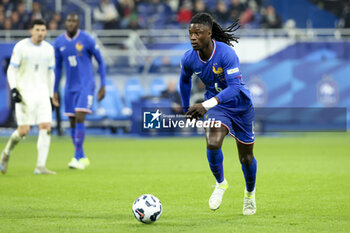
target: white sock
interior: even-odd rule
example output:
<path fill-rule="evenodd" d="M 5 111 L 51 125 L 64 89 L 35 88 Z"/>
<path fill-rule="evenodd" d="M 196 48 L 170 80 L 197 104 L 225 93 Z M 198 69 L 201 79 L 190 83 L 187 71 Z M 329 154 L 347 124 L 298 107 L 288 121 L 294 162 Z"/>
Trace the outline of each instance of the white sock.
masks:
<path fill-rule="evenodd" d="M 10 154 L 13 149 L 22 138 L 19 135 L 17 130 L 15 130 L 10 137 L 6 146 L 4 150 L 5 153 L 9 155 L 10 155 Z"/>
<path fill-rule="evenodd" d="M 50 133 L 45 129 L 41 129 L 43 130 L 39 130 L 39 134 L 37 143 L 38 157 L 37 163 L 37 167 L 41 166 L 45 167 L 50 145 L 51 137 Z"/>

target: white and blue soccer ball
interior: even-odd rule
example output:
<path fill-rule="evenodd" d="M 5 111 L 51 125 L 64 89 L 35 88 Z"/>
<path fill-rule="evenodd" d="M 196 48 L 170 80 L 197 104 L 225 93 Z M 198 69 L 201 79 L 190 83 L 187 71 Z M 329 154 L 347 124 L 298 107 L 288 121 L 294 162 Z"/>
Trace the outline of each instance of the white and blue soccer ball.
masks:
<path fill-rule="evenodd" d="M 149 194 L 143 194 L 136 199 L 133 204 L 132 209 L 134 215 L 137 220 L 143 223 L 152 223 L 158 220 L 162 213 L 162 205 L 159 199 L 153 195 Z"/>

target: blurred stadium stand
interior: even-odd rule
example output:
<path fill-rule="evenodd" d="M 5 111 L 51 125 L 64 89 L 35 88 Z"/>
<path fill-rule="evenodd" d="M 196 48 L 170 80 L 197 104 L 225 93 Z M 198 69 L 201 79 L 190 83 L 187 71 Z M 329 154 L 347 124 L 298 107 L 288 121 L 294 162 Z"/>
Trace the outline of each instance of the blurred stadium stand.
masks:
<path fill-rule="evenodd" d="M 242 26 L 238 33 L 241 39 L 234 47 L 240 58 L 243 77 L 250 87 L 256 107 L 345 107 L 348 112 L 348 128 L 350 128 L 350 81 L 348 77 L 350 72 L 350 21 L 350 1 L 312 0 L 296 0 L 292 2 L 285 0 L 224 0 L 220 1 L 198 0 L 194 1 L 182 0 L 163 1 L 159 0 L 146 1 L 118 0 L 61 0 L 51 1 L 47 0 L 31 1 L 12 1 L 0 0 L 0 56 L 3 67 L 0 72 L 0 99 L 5 101 L 0 101 L 0 126 L 10 127 L 14 125 L 10 110 L 11 106 L 5 74 L 8 60 L 15 42 L 30 35 L 27 29 L 29 20 L 36 16 L 45 18 L 50 29 L 47 38 L 51 43 L 64 30 L 63 20 L 68 13 L 75 12 L 80 15 L 82 28 L 91 33 L 97 40 L 107 64 L 108 79 L 106 88 L 107 96 L 101 103 L 94 103 L 94 114 L 88 117 L 88 126 L 109 128 L 115 133 L 118 126 L 128 132 L 131 126 L 133 102 L 142 101 L 152 96 L 158 96 L 167 81 L 178 79 L 180 70 L 179 66 L 180 60 L 185 51 L 190 48 L 187 29 L 188 18 L 203 8 L 209 11 L 225 26 L 229 25 L 234 16 L 240 17 Z M 117 12 L 117 16 L 111 19 L 115 24 L 115 30 L 104 30 L 106 21 L 96 20 L 95 11 L 102 8 L 102 2 L 112 4 Z M 62 116 L 64 128 L 68 126 L 67 118 Z"/>

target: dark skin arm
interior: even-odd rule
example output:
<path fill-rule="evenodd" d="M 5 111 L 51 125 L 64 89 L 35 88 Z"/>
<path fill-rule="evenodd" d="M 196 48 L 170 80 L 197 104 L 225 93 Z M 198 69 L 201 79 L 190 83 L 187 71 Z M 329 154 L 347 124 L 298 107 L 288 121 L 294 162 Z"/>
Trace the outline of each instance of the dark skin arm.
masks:
<path fill-rule="evenodd" d="M 101 86 L 101 87 L 98 92 L 98 96 L 96 97 L 98 97 L 98 101 L 101 101 L 105 96 L 105 86 Z"/>
<path fill-rule="evenodd" d="M 204 115 L 207 111 L 200 102 L 190 107 L 188 111 L 185 115 L 187 118 L 194 119 L 198 119 L 204 116 Z M 214 98 L 217 100 L 218 104 L 220 103 L 218 98 L 215 96 Z"/>

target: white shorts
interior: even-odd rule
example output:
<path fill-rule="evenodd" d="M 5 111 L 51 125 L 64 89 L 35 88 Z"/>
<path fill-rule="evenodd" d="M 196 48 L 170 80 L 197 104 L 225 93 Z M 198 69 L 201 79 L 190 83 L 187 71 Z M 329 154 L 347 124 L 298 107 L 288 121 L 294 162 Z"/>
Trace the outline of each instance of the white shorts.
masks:
<path fill-rule="evenodd" d="M 19 125 L 37 125 L 41 123 L 51 123 L 52 119 L 52 110 L 50 101 L 49 97 L 44 97 L 46 98 L 25 99 L 24 98 L 22 102 L 16 104 L 15 106 L 17 123 Z"/>

